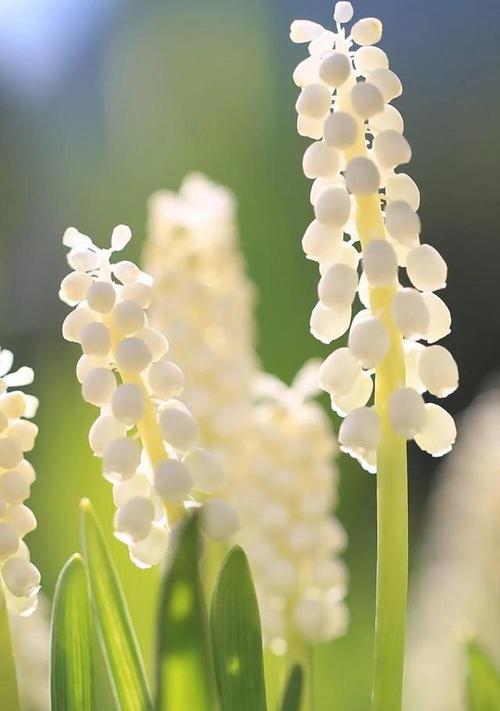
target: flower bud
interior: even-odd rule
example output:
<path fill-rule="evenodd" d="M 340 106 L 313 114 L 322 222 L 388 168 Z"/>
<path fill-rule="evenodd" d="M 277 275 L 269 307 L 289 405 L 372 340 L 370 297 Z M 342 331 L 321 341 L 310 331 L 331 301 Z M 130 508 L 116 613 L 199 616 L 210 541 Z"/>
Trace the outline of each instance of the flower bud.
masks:
<path fill-rule="evenodd" d="M 456 439 L 457 432 L 453 418 L 441 407 L 433 403 L 429 403 L 425 405 L 426 417 L 424 428 L 415 436 L 415 441 L 421 449 L 436 457 L 445 454 L 450 451 Z"/>
<path fill-rule="evenodd" d="M 381 320 L 376 317 L 369 317 L 352 326 L 349 335 L 348 343 L 349 349 L 352 353 L 360 362 L 364 368 L 374 368 L 386 354 L 389 348 L 390 342 L 389 335 L 386 328 Z"/>
<path fill-rule="evenodd" d="M 437 397 L 445 397 L 453 392 L 457 389 L 459 377 L 457 364 L 448 350 L 441 346 L 429 346 L 423 350 L 419 356 L 418 363 L 418 375 L 428 391 Z"/>
<path fill-rule="evenodd" d="M 417 339 L 421 338 L 426 334 L 429 324 L 429 313 L 422 294 L 414 289 L 406 288 L 400 291 L 394 296 L 392 304 L 392 314 L 398 328 L 402 333 L 405 338 Z"/>
<path fill-rule="evenodd" d="M 297 101 L 296 108 L 298 114 L 313 119 L 322 119 L 329 113 L 331 101 L 331 93 L 329 89 L 322 84 L 313 84 L 303 87 L 302 91 Z"/>
<path fill-rule="evenodd" d="M 189 470 L 185 464 L 175 459 L 169 459 L 161 462 L 156 466 L 154 477 L 155 488 L 160 497 L 164 500 L 180 503 L 185 500 L 188 496 L 193 483 Z"/>
<path fill-rule="evenodd" d="M 361 374 L 361 369 L 357 360 L 347 347 L 337 349 L 324 360 L 319 371 L 319 384 L 322 389 L 331 394 L 345 394 L 349 392 Z"/>
<path fill-rule="evenodd" d="M 430 245 L 424 244 L 416 247 L 411 250 L 407 256 L 406 265 L 408 276 L 415 287 L 422 291 L 433 291 L 446 287 L 447 267 L 446 263 L 437 250 Z"/>
<path fill-rule="evenodd" d="M 345 178 L 347 190 L 354 195 L 367 195 L 378 192 L 380 185 L 380 173 L 376 165 L 370 158 L 364 157 L 356 157 L 349 161 L 345 171 Z"/>
<path fill-rule="evenodd" d="M 354 112 L 363 119 L 368 119 L 380 113 L 384 110 L 384 100 L 381 92 L 376 86 L 368 81 L 359 82 L 351 89 L 351 101 Z"/>
<path fill-rule="evenodd" d="M 355 52 L 354 59 L 354 63 L 357 70 L 366 76 L 369 73 L 377 69 L 389 69 L 389 61 L 385 52 L 381 48 L 370 46 L 362 46 Z"/>
<path fill-rule="evenodd" d="M 402 134 L 393 129 L 388 129 L 377 133 L 373 142 L 373 151 L 380 166 L 384 169 L 392 169 L 401 164 L 408 163 L 411 159 L 412 152 L 408 142 Z"/>
<path fill-rule="evenodd" d="M 419 432 L 423 429 L 426 417 L 425 406 L 422 396 L 415 390 L 409 387 L 404 387 L 394 391 L 389 398 L 388 403 L 388 411 L 389 419 L 394 430 L 398 434 L 406 439 L 411 439 Z"/>
<path fill-rule="evenodd" d="M 338 309 L 343 310 L 351 306 L 355 296 L 358 284 L 358 275 L 356 270 L 344 264 L 338 263 L 331 264 L 320 279 L 318 287 L 318 293 L 320 300 L 325 306 Z"/>
<path fill-rule="evenodd" d="M 119 421 L 128 426 L 132 426 L 144 417 L 146 405 L 145 395 L 142 389 L 139 385 L 132 383 L 123 383 L 115 390 L 112 400 L 111 407 L 113 414 Z"/>
<path fill-rule="evenodd" d="M 343 84 L 348 78 L 351 72 L 351 63 L 348 56 L 340 52 L 334 52 L 322 60 L 319 70 L 319 76 L 328 86 L 337 88 Z"/>
<path fill-rule="evenodd" d="M 320 223 L 335 227 L 343 227 L 349 218 L 351 207 L 349 195 L 345 189 L 340 187 L 330 187 L 323 190 L 320 194 L 315 205 L 315 214 L 316 218 Z"/>
<path fill-rule="evenodd" d="M 398 270 L 397 259 L 394 249 L 387 240 L 381 239 L 373 239 L 368 242 L 363 252 L 363 268 L 369 282 L 372 286 L 386 286 L 396 283 Z"/>
<path fill-rule="evenodd" d="M 208 537 L 217 540 L 226 540 L 230 538 L 237 532 L 240 527 L 237 514 L 235 510 L 231 505 L 224 501 L 219 499 L 211 499 L 203 505 L 201 513 L 201 527 Z"/>
<path fill-rule="evenodd" d="M 350 412 L 345 418 L 340 426 L 339 435 L 339 441 L 345 451 L 355 453 L 363 454 L 369 452 L 375 451 L 378 447 L 381 437 L 381 425 L 379 416 L 373 408 L 367 407 L 361 407 Z"/>
<path fill-rule="evenodd" d="M 350 113 L 339 111 L 335 111 L 329 115 L 324 124 L 324 136 L 326 143 L 330 146 L 340 150 L 344 150 L 354 145 L 357 139 L 359 131 L 357 122 Z"/>
<path fill-rule="evenodd" d="M 303 169 L 305 176 L 311 179 L 320 177 L 327 178 L 337 175 L 339 167 L 339 155 L 336 149 L 322 142 L 315 142 L 308 147 L 304 155 L 303 164 Z"/>
<path fill-rule="evenodd" d="M 382 34 L 382 24 L 380 20 L 376 18 L 363 18 L 354 24 L 351 30 L 352 39 L 359 45 L 373 45 L 380 41 Z"/>

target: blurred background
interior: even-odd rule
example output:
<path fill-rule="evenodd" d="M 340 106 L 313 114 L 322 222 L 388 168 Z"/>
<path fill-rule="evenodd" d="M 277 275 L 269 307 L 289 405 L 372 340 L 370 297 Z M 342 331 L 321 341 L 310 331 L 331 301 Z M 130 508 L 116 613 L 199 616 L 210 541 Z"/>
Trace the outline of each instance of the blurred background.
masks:
<path fill-rule="evenodd" d="M 29 364 L 36 370 L 35 394 L 40 397 L 39 438 L 32 460 L 39 472 L 31 501 L 40 525 L 28 542 L 44 576 L 44 590 L 50 597 L 59 568 L 78 547 L 78 501 L 83 495 L 91 497 L 111 535 L 112 494 L 87 446 L 87 434 L 94 412 L 82 402 L 74 371 L 78 348 L 62 341 L 60 326 L 67 310 L 56 298 L 60 280 L 67 270 L 60 236 L 72 224 L 104 246 L 115 223 L 129 223 L 137 236 L 129 253 L 135 259 L 140 253 L 148 196 L 160 187 L 176 189 L 186 171 L 200 170 L 234 190 L 238 199 L 242 243 L 250 275 L 258 287 L 259 354 L 265 368 L 288 382 L 307 358 L 328 352 L 309 335 L 308 320 L 315 298 L 318 268 L 303 257 L 299 239 L 311 218 L 307 184 L 299 166 L 306 143 L 296 135 L 294 105 L 297 91 L 290 77 L 304 50 L 290 43 L 287 32 L 292 19 L 303 16 L 328 24 L 334 4 L 327 0 L 111 0 L 0 0 L 0 344 L 14 351 L 18 365 Z M 383 45 L 406 90 L 396 105 L 403 114 L 414 157 L 409 171 L 422 189 L 423 238 L 438 248 L 449 264 L 449 285 L 445 297 L 454 317 L 454 329 L 444 344 L 454 353 L 461 370 L 461 389 L 448 400 L 453 413 L 463 410 L 500 362 L 500 320 L 497 316 L 498 210 L 498 156 L 500 151 L 497 49 L 500 39 L 500 7 L 497 0 L 440 0 L 358 0 L 356 15 L 377 15 L 384 21 Z M 317 652 L 318 695 L 328 701 L 318 709 L 366 710 L 369 698 L 373 611 L 375 531 L 375 479 L 343 458 L 340 517 L 349 532 L 351 630 L 347 637 Z M 112 544 L 146 656 L 151 659 L 156 573 L 133 570 L 123 546 Z M 436 481 L 436 461 L 410 447 L 412 543 L 417 546 L 427 499 Z"/>

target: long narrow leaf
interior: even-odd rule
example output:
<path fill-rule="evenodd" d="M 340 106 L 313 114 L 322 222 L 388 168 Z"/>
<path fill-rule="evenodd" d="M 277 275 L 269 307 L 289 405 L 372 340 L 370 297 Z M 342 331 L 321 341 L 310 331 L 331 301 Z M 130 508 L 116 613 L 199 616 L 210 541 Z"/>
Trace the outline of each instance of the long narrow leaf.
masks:
<path fill-rule="evenodd" d="M 70 558 L 62 570 L 57 583 L 54 599 L 51 634 L 52 638 L 51 671 L 51 711 L 92 711 L 94 707 L 94 687 L 92 641 L 92 626 L 87 578 L 84 564 L 80 555 L 77 554 Z"/>
<path fill-rule="evenodd" d="M 211 618 L 211 628 L 216 676 L 222 711 L 266 711 L 266 699 L 260 619 L 255 591 L 247 559 L 242 549 L 236 546 L 228 554 L 222 567 L 212 601 Z"/>
<path fill-rule="evenodd" d="M 280 707 L 280 711 L 300 711 L 303 686 L 303 671 L 301 665 L 295 665 L 292 669 L 288 678 L 283 697 Z"/>
<path fill-rule="evenodd" d="M 212 711 L 215 707 L 213 672 L 207 616 L 199 569 L 200 546 L 197 516 L 193 515 L 182 527 L 178 533 L 175 547 L 170 558 L 164 581 L 159 611 L 158 630 L 158 654 L 156 711 Z"/>
<path fill-rule="evenodd" d="M 1 585 L 0 586 L 0 686 L 2 703 L 5 704 L 5 708 L 14 711 L 19 711 L 19 703 L 15 664 L 12 649 L 10 628 L 8 614 L 6 604 Z"/>
<path fill-rule="evenodd" d="M 468 711 L 500 711 L 500 676 L 490 659 L 477 643 L 470 642 L 467 649 L 468 657 Z"/>
<path fill-rule="evenodd" d="M 105 658 L 107 663 L 113 690 L 120 711 L 152 711 L 152 705 L 143 663 L 120 582 L 105 543 L 104 537 L 92 507 L 88 499 L 81 502 L 83 545 L 90 583 L 92 604 L 97 620 Z"/>

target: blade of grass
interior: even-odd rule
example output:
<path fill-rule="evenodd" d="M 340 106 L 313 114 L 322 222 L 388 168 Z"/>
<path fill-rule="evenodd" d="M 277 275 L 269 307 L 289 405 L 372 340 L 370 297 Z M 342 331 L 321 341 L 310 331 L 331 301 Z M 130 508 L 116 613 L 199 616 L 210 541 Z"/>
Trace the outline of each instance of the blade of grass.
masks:
<path fill-rule="evenodd" d="M 280 707 L 280 711 L 300 711 L 303 685 L 303 671 L 301 665 L 295 665 L 290 672 L 284 692 Z"/>
<path fill-rule="evenodd" d="M 51 711 L 92 711 L 94 707 L 94 683 L 92 645 L 92 628 L 89 595 L 86 571 L 81 555 L 76 554 L 69 559 L 59 575 L 54 598 L 51 631 Z"/>
<path fill-rule="evenodd" d="M 500 711 L 500 676 L 497 670 L 488 656 L 480 646 L 475 642 L 470 642 L 467 647 L 468 663 L 468 687 L 467 691 L 469 711 Z"/>
<path fill-rule="evenodd" d="M 211 614 L 211 629 L 216 677 L 222 711 L 266 711 L 266 699 L 260 619 L 256 595 L 248 563 L 244 551 L 236 545 L 227 555 L 222 567 L 212 601 Z"/>
<path fill-rule="evenodd" d="M 156 711 L 212 711 L 215 707 L 215 695 L 207 616 L 199 569 L 200 545 L 197 514 L 188 519 L 178 530 L 164 580 L 159 609 L 158 628 L 158 654 Z"/>
<path fill-rule="evenodd" d="M 83 547 L 88 571 L 93 609 L 96 616 L 103 649 L 115 698 L 120 711 L 152 711 L 152 702 L 141 656 L 123 592 L 102 532 L 90 501 L 86 500 L 81 501 Z"/>
<path fill-rule="evenodd" d="M 15 663 L 12 648 L 10 627 L 8 613 L 5 598 L 0 583 L 0 652 L 1 656 L 0 667 L 0 687 L 2 704 L 5 704 L 5 708 L 14 711 L 20 711 Z"/>

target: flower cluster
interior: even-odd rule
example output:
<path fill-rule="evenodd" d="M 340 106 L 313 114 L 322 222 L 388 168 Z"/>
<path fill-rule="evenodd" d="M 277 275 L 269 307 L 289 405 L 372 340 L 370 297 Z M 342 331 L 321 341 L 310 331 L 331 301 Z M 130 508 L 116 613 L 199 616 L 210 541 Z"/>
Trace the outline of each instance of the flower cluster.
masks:
<path fill-rule="evenodd" d="M 155 277 L 152 306 L 149 311 L 151 322 L 165 333 L 178 335 L 171 349 L 190 383 L 180 397 L 196 416 L 207 442 L 224 460 L 228 474 L 224 493 L 237 510 L 242 526 L 237 538 L 248 553 L 256 582 L 266 641 L 279 650 L 292 634 L 315 640 L 335 637 L 345 629 L 346 613 L 341 602 L 346 586 L 346 572 L 336 557 L 346 536 L 331 514 L 336 500 L 337 474 L 334 462 L 338 447 L 320 406 L 306 400 L 313 394 L 305 384 L 317 379 L 317 368 L 303 370 L 291 390 L 274 378 L 260 374 L 254 346 L 254 288 L 245 273 L 245 266 L 238 247 L 234 199 L 229 191 L 199 175 L 190 175 L 184 180 L 179 193 L 157 192 L 150 200 L 148 239 L 145 250 L 145 269 Z M 316 553 L 307 561 L 312 547 Z"/>
<path fill-rule="evenodd" d="M 424 404 L 422 394 L 426 391 L 439 398 L 453 392 L 459 383 L 456 363 L 447 349 L 435 343 L 450 332 L 451 316 L 445 304 L 435 292 L 446 286 L 447 265 L 432 245 L 420 244 L 419 189 L 410 176 L 395 169 L 411 160 L 411 148 L 403 134 L 404 124 L 400 113 L 390 102 L 402 93 L 402 85 L 383 50 L 375 46 L 382 36 L 382 23 L 376 18 L 359 19 L 347 33 L 344 24 L 351 21 L 354 10 L 349 2 L 337 2 L 334 14 L 337 28 L 333 32 L 312 21 L 295 21 L 290 29 L 293 42 L 308 43 L 310 56 L 298 65 L 293 76 L 301 91 L 296 105 L 299 133 L 315 140 L 304 153 L 303 166 L 305 175 L 313 181 L 311 197 L 315 218 L 306 231 L 302 245 L 308 258 L 320 263 L 319 300 L 311 316 L 311 333 L 324 344 L 341 337 L 350 327 L 347 346 L 334 351 L 324 362 L 320 374 L 321 387 L 330 394 L 333 409 L 344 418 L 339 434 L 340 446 L 373 472 L 376 468 L 376 451 L 382 435 L 381 407 L 393 430 L 404 439 L 414 439 L 421 448 L 436 457 L 450 450 L 457 434 L 452 417 L 436 403 Z M 389 372 L 393 387 L 380 398 L 385 402 L 372 408 L 373 372 Z M 364 308 L 351 320 L 356 294 Z M 399 282 L 399 269 L 405 267 L 408 280 L 406 287 Z"/>
<path fill-rule="evenodd" d="M 35 480 L 35 471 L 23 455 L 33 449 L 38 430 L 37 426 L 29 420 L 34 416 L 38 405 L 37 399 L 18 390 L 9 390 L 33 383 L 33 373 L 31 368 L 23 367 L 11 373 L 13 354 L 4 348 L 0 353 L 0 578 L 10 614 L 28 615 L 35 610 L 40 586 L 40 572 L 30 561 L 29 551 L 23 540 L 24 536 L 36 528 L 36 518 L 24 502 L 29 497 L 31 485 Z"/>
<path fill-rule="evenodd" d="M 500 595 L 500 570 L 498 564 L 498 542 L 500 538 L 500 481 L 499 477 L 500 443 L 498 436 L 500 429 L 500 389 L 495 388 L 479 396 L 461 418 L 460 438 L 454 451 L 441 470 L 432 496 L 422 545 L 412 587 L 414 592 L 410 599 L 406 673 L 406 711 L 465 711 L 468 707 L 465 696 L 467 672 L 466 644 L 469 639 L 476 639 L 492 656 L 497 664 L 500 660 L 500 617 L 498 603 Z"/>
<path fill-rule="evenodd" d="M 113 495 L 117 509 L 115 517 L 115 535 L 129 546 L 130 556 L 137 565 L 147 567 L 158 563 L 164 556 L 172 526 L 183 517 L 185 507 L 194 505 L 193 492 L 212 492 L 223 477 L 223 471 L 215 455 L 200 446 L 200 435 L 198 425 L 188 409 L 178 398 L 184 387 L 184 375 L 181 369 L 168 358 L 169 343 L 164 335 L 149 325 L 145 310 L 151 303 L 153 280 L 130 261 L 110 262 L 112 254 L 123 249 L 131 238 L 130 229 L 122 224 L 113 229 L 110 249 L 98 249 L 87 236 L 70 227 L 65 233 L 62 241 L 69 248 L 68 261 L 73 271 L 62 280 L 60 298 L 75 309 L 64 320 L 63 334 L 66 339 L 80 344 L 83 352 L 77 364 L 77 377 L 82 387 L 83 398 L 101 410 L 89 433 L 89 443 L 96 456 L 102 457 L 104 475 L 113 485 Z M 209 537 L 224 538 L 233 534 L 238 526 L 234 510 L 224 501 L 215 498 L 205 503 L 201 523 Z"/>
<path fill-rule="evenodd" d="M 344 633 L 349 618 L 343 601 L 347 587 L 347 574 L 345 566 L 337 557 L 346 544 L 346 535 L 341 525 L 331 514 L 337 503 L 338 470 L 333 462 L 338 449 L 328 419 L 320 406 L 309 399 L 316 393 L 318 363 L 309 363 L 298 373 L 291 388 L 269 375 L 261 377 L 258 392 L 259 398 L 254 408 L 254 424 L 255 434 L 251 486 L 241 489 L 236 503 L 242 522 L 240 539 L 249 556 L 258 593 L 265 639 L 278 652 L 285 648 L 283 641 L 297 636 L 310 643 L 329 640 Z"/>
<path fill-rule="evenodd" d="M 245 265 L 237 245 L 236 210 L 234 198 L 230 191 L 198 174 L 190 174 L 183 180 L 179 193 L 159 190 L 149 200 L 148 234 L 143 257 L 143 267 L 154 277 L 155 285 L 149 315 L 153 325 L 170 337 L 172 358 L 181 365 L 186 377 L 186 387 L 181 397 L 196 417 L 206 442 L 224 454 L 232 442 L 235 450 L 242 450 L 242 431 L 246 430 L 250 412 L 252 382 L 257 366 L 255 355 L 253 314 L 254 288 L 245 273 Z M 236 476 L 242 458 L 235 456 L 227 467 L 232 476 Z"/>

